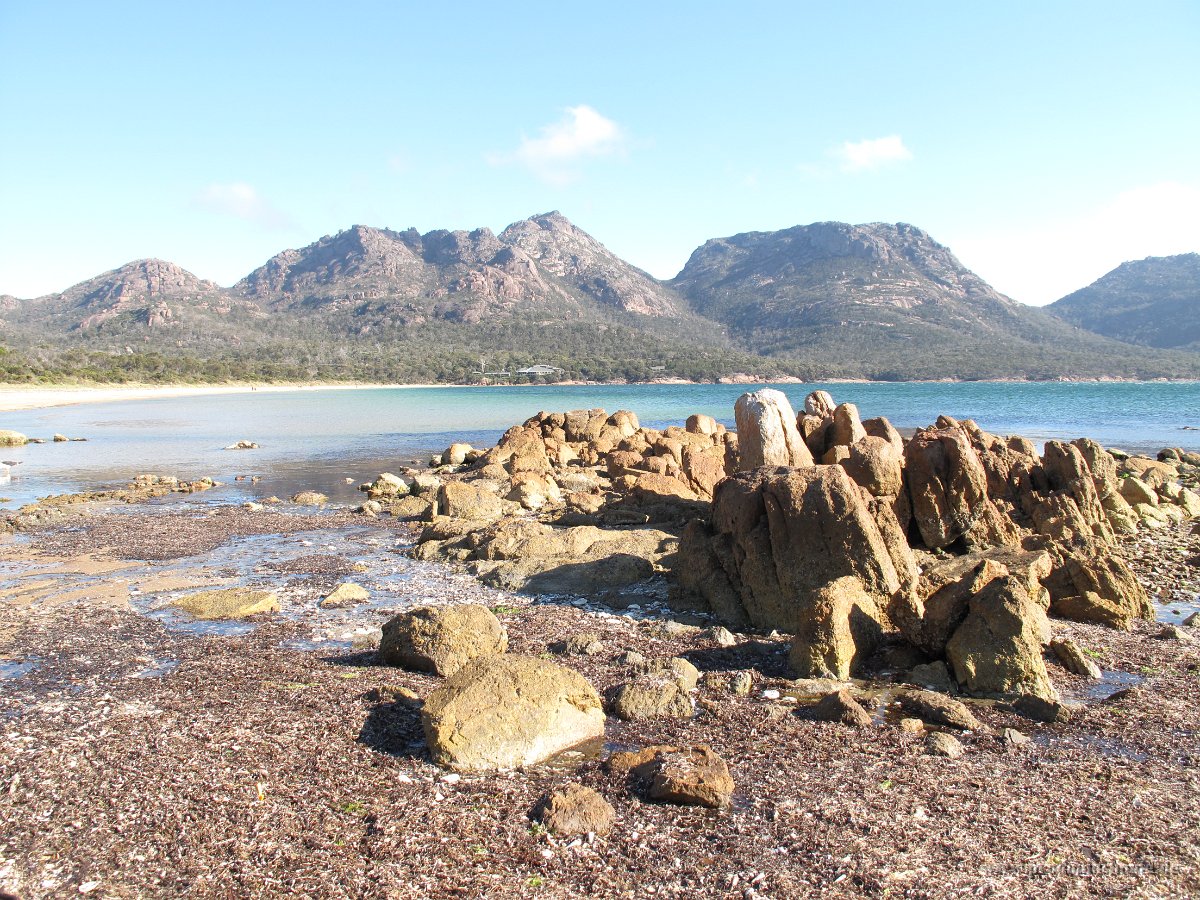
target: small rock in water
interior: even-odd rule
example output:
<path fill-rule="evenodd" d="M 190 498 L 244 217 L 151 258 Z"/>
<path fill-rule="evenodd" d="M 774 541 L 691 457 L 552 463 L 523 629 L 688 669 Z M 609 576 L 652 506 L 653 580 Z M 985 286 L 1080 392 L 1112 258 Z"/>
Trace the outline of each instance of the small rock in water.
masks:
<path fill-rule="evenodd" d="M 1086 656 L 1084 652 L 1072 639 L 1050 641 L 1050 648 L 1068 671 L 1080 676 L 1095 680 L 1102 679 L 1102 672 L 1098 665 Z"/>
<path fill-rule="evenodd" d="M 369 592 L 361 586 L 352 582 L 346 582 L 339 585 L 329 594 L 321 600 L 319 605 L 324 608 L 338 608 L 364 602 L 370 598 Z"/>
<path fill-rule="evenodd" d="M 941 732 L 931 732 L 926 738 L 925 744 L 926 752 L 930 755 L 939 756 L 954 759 L 962 756 L 965 750 L 960 741 L 951 735 Z"/>

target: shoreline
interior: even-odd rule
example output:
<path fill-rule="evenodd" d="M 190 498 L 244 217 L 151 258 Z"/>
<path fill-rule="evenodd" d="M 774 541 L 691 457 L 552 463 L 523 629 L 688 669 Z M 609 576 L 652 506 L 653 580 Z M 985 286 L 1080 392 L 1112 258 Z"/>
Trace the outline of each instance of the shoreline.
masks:
<path fill-rule="evenodd" d="M 597 382 L 569 381 L 549 383 L 492 384 L 370 383 L 319 382 L 278 384 L 272 383 L 182 384 L 159 385 L 139 384 L 104 385 L 0 385 L 0 413 L 25 411 L 85 404 L 260 392 L 267 393 L 307 392 L 333 390 L 366 390 L 389 389 L 550 387 L 721 384 L 725 382 L 703 382 L 672 379 L 646 382 Z M 756 388 L 780 384 L 880 384 L 889 383 L 922 384 L 958 383 L 1038 384 L 1049 382 L 1014 379 L 991 379 L 969 382 L 945 379 L 898 382 L 878 382 L 856 379 L 826 379 L 812 382 L 772 381 L 729 382 L 730 386 Z M 1159 378 L 1148 382 L 1116 378 L 1057 381 L 1052 383 L 1093 384 L 1124 383 L 1158 383 Z"/>

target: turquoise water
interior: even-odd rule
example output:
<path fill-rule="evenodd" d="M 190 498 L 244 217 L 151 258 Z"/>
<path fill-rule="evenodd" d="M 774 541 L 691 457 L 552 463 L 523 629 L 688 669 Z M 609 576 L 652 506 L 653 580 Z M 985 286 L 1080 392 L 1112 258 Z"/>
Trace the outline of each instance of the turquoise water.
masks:
<path fill-rule="evenodd" d="M 317 488 L 346 503 L 362 498 L 346 480 L 357 482 L 424 458 L 458 439 L 488 447 L 507 428 L 540 411 L 598 407 L 633 410 L 647 426 L 682 424 L 691 413 L 706 413 L 731 426 L 734 400 L 749 388 L 738 385 L 583 385 L 522 387 L 375 389 L 252 393 L 93 404 L 0 414 L 0 427 L 47 439 L 57 432 L 88 441 L 0 449 L 0 459 L 20 463 L 0 488 L 8 509 L 44 495 L 117 485 L 144 471 L 190 478 L 211 475 L 228 486 L 205 496 L 221 501 L 274 494 L 283 497 L 303 487 Z M 1037 441 L 1087 436 L 1128 450 L 1155 450 L 1168 445 L 1200 450 L 1200 422 L 1200 383 L 855 383 L 778 385 L 798 408 L 810 390 L 828 389 L 838 402 L 856 402 L 863 418 L 884 415 L 901 429 L 927 426 L 940 414 L 975 419 L 984 429 L 1001 434 L 1021 434 Z M 223 447 L 242 439 L 257 441 L 259 451 L 225 451 Z M 236 475 L 260 476 L 258 484 L 234 481 Z"/>

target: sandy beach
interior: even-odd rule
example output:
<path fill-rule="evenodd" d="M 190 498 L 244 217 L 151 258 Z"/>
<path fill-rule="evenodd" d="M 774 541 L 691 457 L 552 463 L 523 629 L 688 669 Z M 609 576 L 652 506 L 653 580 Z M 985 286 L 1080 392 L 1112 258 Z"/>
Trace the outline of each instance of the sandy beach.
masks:
<path fill-rule="evenodd" d="M 99 403 L 194 396 L 249 393 L 254 391 L 270 393 L 358 389 L 431 387 L 435 385 L 332 384 L 317 384 L 289 385 L 269 384 L 264 385 L 242 384 L 207 385 L 107 385 L 66 387 L 62 386 L 0 386 L 0 412 L 45 408 L 90 403 Z"/>

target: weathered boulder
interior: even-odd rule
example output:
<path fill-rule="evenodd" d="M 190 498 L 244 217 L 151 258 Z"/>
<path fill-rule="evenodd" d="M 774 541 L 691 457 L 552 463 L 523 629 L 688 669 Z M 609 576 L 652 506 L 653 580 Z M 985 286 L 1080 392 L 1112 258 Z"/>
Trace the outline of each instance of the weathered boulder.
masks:
<path fill-rule="evenodd" d="M 849 455 L 840 462 L 854 481 L 874 496 L 879 497 L 888 496 L 897 497 L 904 488 L 903 482 L 904 456 L 891 443 L 880 437 L 868 436 L 849 446 Z"/>
<path fill-rule="evenodd" d="M 1120 480 L 1120 495 L 1131 505 L 1145 504 L 1153 506 L 1157 506 L 1159 502 L 1157 492 L 1148 484 L 1135 476 L 1131 476 Z"/>
<path fill-rule="evenodd" d="M 352 582 L 345 582 L 340 584 L 320 601 L 319 605 L 323 608 L 337 608 L 349 606 L 367 601 L 370 597 L 370 593 L 360 585 Z"/>
<path fill-rule="evenodd" d="M 806 711 L 808 717 L 817 721 L 834 722 L 854 727 L 865 727 L 870 725 L 872 721 L 871 717 L 861 705 L 853 698 L 849 692 L 843 689 L 826 694 L 821 700 Z"/>
<path fill-rule="evenodd" d="M 982 725 L 965 704 L 943 694 L 919 689 L 904 689 L 896 696 L 903 710 L 929 724 L 972 731 L 980 729 Z"/>
<path fill-rule="evenodd" d="M 870 419 L 863 420 L 862 424 L 866 435 L 886 440 L 902 458 L 905 444 L 900 432 L 884 417 L 875 417 Z"/>
<path fill-rule="evenodd" d="M 1030 695 L 1053 700 L 1058 696 L 1046 670 L 1042 652 L 1045 636 L 1050 632 L 1043 608 L 1031 597 L 1019 578 L 1006 576 L 994 579 L 970 598 L 968 615 L 946 644 L 946 655 L 954 670 L 956 680 L 965 691 L 978 696 L 1005 698 Z"/>
<path fill-rule="evenodd" d="M 1103 674 L 1098 665 L 1090 659 L 1074 640 L 1069 639 L 1053 640 L 1049 646 L 1065 669 L 1079 676 L 1095 680 L 1101 679 Z"/>
<path fill-rule="evenodd" d="M 458 518 L 479 521 L 486 521 L 498 518 L 503 514 L 503 506 L 499 497 L 495 494 L 473 483 L 454 481 L 442 484 L 438 491 L 437 498 L 439 512 L 443 515 Z"/>
<path fill-rule="evenodd" d="M 851 403 L 843 403 L 836 407 L 833 414 L 833 424 L 830 442 L 836 445 L 851 446 L 868 436 L 861 422 L 857 406 Z"/>
<path fill-rule="evenodd" d="M 686 420 L 685 427 L 689 433 L 705 435 L 714 435 L 718 434 L 721 428 L 713 417 L 702 414 L 693 414 Z"/>
<path fill-rule="evenodd" d="M 925 739 L 926 754 L 953 759 L 959 758 L 965 753 L 965 749 L 960 741 L 952 735 L 942 732 L 934 732 L 928 734 Z"/>
<path fill-rule="evenodd" d="M 0 429 L 0 446 L 21 446 L 27 444 L 28 440 L 27 436 L 14 430 Z"/>
<path fill-rule="evenodd" d="M 328 497 L 324 494 L 316 491 L 306 490 L 294 494 L 291 499 L 293 503 L 300 505 L 311 506 L 325 506 L 328 502 Z"/>
<path fill-rule="evenodd" d="M 598 792 L 582 785 L 573 783 L 545 796 L 539 804 L 535 817 L 553 834 L 564 837 L 589 834 L 604 835 L 611 830 L 615 817 L 615 811 L 611 804 Z"/>
<path fill-rule="evenodd" d="M 466 605 L 423 607 L 397 614 L 383 626 L 379 654 L 382 663 L 417 671 L 427 671 L 446 676 L 454 674 L 471 660 L 505 653 L 507 646 L 507 632 L 493 613 L 484 606 L 472 604 Z"/>
<path fill-rule="evenodd" d="M 605 718 L 600 698 L 594 688 L 577 672 L 544 660 L 517 655 L 497 655 L 474 660 L 459 670 L 426 700 L 420 715 L 432 759 L 438 765 L 461 771 L 490 771 L 534 765 L 560 752 L 603 735 Z"/>
<path fill-rule="evenodd" d="M 866 592 L 861 581 L 856 576 L 844 576 L 816 589 L 801 609 L 789 655 L 790 666 L 797 677 L 847 679 L 878 646 L 889 624 L 880 600 Z"/>
<path fill-rule="evenodd" d="M 801 468 L 763 468 L 735 474 L 717 485 L 709 524 L 693 523 L 685 530 L 674 572 L 676 587 L 672 600 L 679 608 L 709 611 L 731 627 L 751 625 L 795 634 L 803 628 L 813 629 L 812 611 L 821 589 L 847 575 L 859 579 L 862 591 L 882 610 L 903 584 L 891 552 L 895 552 L 903 569 L 916 566 L 906 545 L 889 548 L 855 484 L 840 466 L 813 466 Z M 838 605 L 825 596 L 820 609 L 831 614 Z"/>
<path fill-rule="evenodd" d="M 889 609 L 890 617 L 911 644 L 934 656 L 941 656 L 947 642 L 968 615 L 970 599 L 995 579 L 1011 575 L 1019 578 L 1026 592 L 1045 612 L 1050 598 L 1040 582 L 1051 573 L 1051 556 L 1043 551 L 1018 551 L 1007 548 L 995 548 L 989 551 L 937 560 L 925 568 L 915 591 L 898 594 Z"/>
<path fill-rule="evenodd" d="M 524 509 L 537 510 L 549 503 L 558 503 L 562 498 L 562 492 L 554 479 L 547 475 L 530 472 L 523 472 L 511 477 L 511 487 L 506 496 L 508 500 L 519 503 Z"/>
<path fill-rule="evenodd" d="M 408 484 L 395 474 L 389 473 L 381 473 L 374 481 L 366 485 L 360 486 L 360 490 L 365 491 L 370 499 L 381 498 L 387 500 L 408 495 L 409 491 Z"/>
<path fill-rule="evenodd" d="M 1136 618 L 1154 619 L 1154 611 L 1148 595 L 1126 562 L 1109 548 L 1096 542 L 1075 548 L 1057 548 L 1059 555 L 1054 569 L 1045 582 L 1051 596 L 1050 612 L 1063 617 L 1095 622 L 1123 627 Z M 1103 602 L 1097 604 L 1088 597 L 1089 593 Z M 1112 615 L 1114 608 L 1118 614 Z"/>
<path fill-rule="evenodd" d="M 476 453 L 472 445 L 465 443 L 457 442 L 452 444 L 443 452 L 442 457 L 443 463 L 447 465 L 460 466 L 468 461 L 468 457 Z"/>
<path fill-rule="evenodd" d="M 822 390 L 810 392 L 806 397 L 804 403 L 804 412 L 809 415 L 825 418 L 832 416 L 836 407 L 835 401 L 829 392 Z"/>
<path fill-rule="evenodd" d="M 728 806 L 734 789 L 734 782 L 724 760 L 707 745 L 698 745 L 690 748 L 659 753 L 654 762 L 648 794 L 651 799 L 682 805 L 696 805 L 716 809 Z"/>
<path fill-rule="evenodd" d="M 906 474 L 914 517 L 925 545 L 931 549 L 944 548 L 962 539 L 977 547 L 1010 542 L 1000 531 L 999 514 L 987 495 L 987 474 L 964 429 L 956 426 L 919 430 L 905 447 Z"/>
<path fill-rule="evenodd" d="M 660 673 L 643 675 L 616 688 L 612 695 L 611 710 L 614 715 L 625 721 L 664 717 L 675 718 L 689 718 L 694 712 L 694 703 L 682 681 L 671 673 Z"/>
<path fill-rule="evenodd" d="M 735 403 L 735 415 L 740 457 L 739 467 L 745 471 L 765 465 L 778 466 L 808 466 L 813 464 L 812 455 L 796 427 L 796 417 L 785 394 L 773 389 L 764 389 L 759 391 L 742 395 Z"/>
<path fill-rule="evenodd" d="M 200 620 L 243 619 L 257 614 L 277 611 L 281 608 L 275 592 L 237 588 L 229 588 L 194 592 L 175 599 L 171 605 Z"/>

